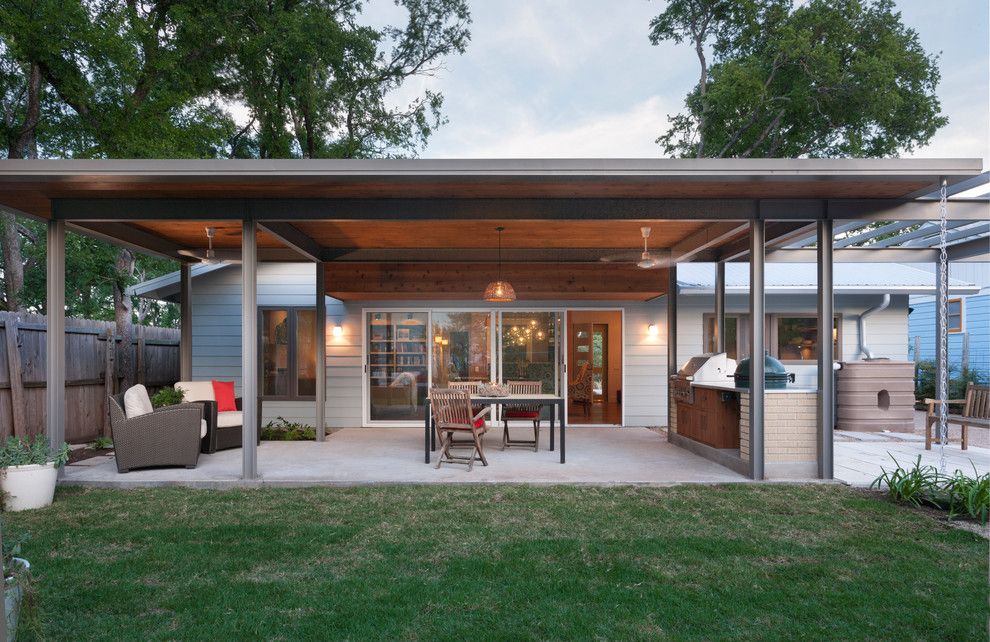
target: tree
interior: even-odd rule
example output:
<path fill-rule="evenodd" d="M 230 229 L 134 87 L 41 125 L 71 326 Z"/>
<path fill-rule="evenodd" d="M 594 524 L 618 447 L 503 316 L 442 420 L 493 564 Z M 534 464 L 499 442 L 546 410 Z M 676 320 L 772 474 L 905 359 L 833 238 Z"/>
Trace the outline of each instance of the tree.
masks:
<path fill-rule="evenodd" d="M 441 122 L 442 96 L 426 90 L 403 106 L 392 106 L 392 96 L 411 77 L 432 74 L 447 55 L 464 52 L 469 37 L 467 0 L 397 0 L 408 16 L 405 26 L 373 28 L 360 23 L 361 1 L 349 0 L 8 0 L 0 4 L 0 133 L 9 158 L 46 157 L 103 158 L 337 157 L 346 158 L 415 154 Z M 127 339 L 134 316 L 133 303 L 124 290 L 139 277 L 174 268 L 159 261 L 70 234 L 66 254 L 71 313 L 105 319 L 104 305 L 112 300 L 119 333 Z M 43 264 L 43 231 L 8 211 L 0 211 L 0 226 L 5 308 L 41 307 L 44 283 L 23 268 Z M 251 114 L 247 123 L 239 126 L 232 114 L 238 102 Z M 146 306 L 138 310 L 139 320 L 170 314 Z"/>
<path fill-rule="evenodd" d="M 651 42 L 690 40 L 702 66 L 699 84 L 687 95 L 685 111 L 670 118 L 670 129 L 656 140 L 667 154 L 685 157 L 891 157 L 928 143 L 937 129 L 947 124 L 935 92 L 940 76 L 937 57 L 925 53 L 914 30 L 905 27 L 891 0 L 813 0 L 794 9 L 790 0 L 674 0 L 651 23 Z"/>

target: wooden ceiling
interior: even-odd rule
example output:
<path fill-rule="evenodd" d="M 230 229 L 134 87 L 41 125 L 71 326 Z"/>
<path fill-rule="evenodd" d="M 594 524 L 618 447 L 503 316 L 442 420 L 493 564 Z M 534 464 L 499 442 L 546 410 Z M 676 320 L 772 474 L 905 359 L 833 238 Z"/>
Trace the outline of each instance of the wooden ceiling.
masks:
<path fill-rule="evenodd" d="M 518 220 L 506 221 L 431 220 L 427 221 L 311 221 L 294 223 L 295 227 L 322 247 L 345 249 L 462 248 L 494 248 L 499 240 L 495 227 L 501 225 L 505 227 L 502 237 L 502 248 L 542 249 L 549 248 L 627 249 L 632 250 L 642 248 L 641 227 L 645 225 L 652 227 L 650 239 L 650 248 L 668 248 L 708 224 L 703 221 L 606 221 L 572 220 L 537 221 Z M 138 228 L 166 239 L 184 248 L 193 249 L 206 247 L 205 227 L 216 228 L 214 247 L 232 249 L 241 246 L 241 225 L 236 221 L 146 221 L 131 224 Z M 269 248 L 283 247 L 279 240 L 260 230 L 257 239 L 258 247 Z"/>

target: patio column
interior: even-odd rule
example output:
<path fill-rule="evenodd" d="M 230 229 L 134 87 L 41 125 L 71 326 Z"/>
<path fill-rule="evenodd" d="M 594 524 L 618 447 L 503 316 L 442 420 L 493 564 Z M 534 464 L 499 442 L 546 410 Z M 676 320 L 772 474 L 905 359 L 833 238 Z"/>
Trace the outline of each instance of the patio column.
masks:
<path fill-rule="evenodd" d="M 46 430 L 50 446 L 57 447 L 65 441 L 65 245 L 65 222 L 61 220 L 48 220 L 46 241 L 47 245 L 46 266 L 47 270 L 46 289 L 47 332 L 46 338 Z"/>
<path fill-rule="evenodd" d="M 180 381 L 192 381 L 192 313 L 191 290 L 192 285 L 191 266 L 187 263 L 181 263 L 180 269 Z"/>
<path fill-rule="evenodd" d="M 817 303 L 818 321 L 818 387 L 819 391 L 818 426 L 819 449 L 818 458 L 820 479 L 833 479 L 833 439 L 835 399 L 833 361 L 834 357 L 833 338 L 834 311 L 833 298 L 833 220 L 818 220 L 817 229 L 817 276 L 818 298 Z"/>
<path fill-rule="evenodd" d="M 257 269 L 256 222 L 245 220 L 242 224 L 242 406 L 243 412 L 242 435 L 243 452 L 242 475 L 243 479 L 254 479 L 258 477 L 257 455 L 257 436 L 259 416 L 259 407 L 257 389 L 258 370 L 257 299 Z"/>
<path fill-rule="evenodd" d="M 321 261 L 315 262 L 316 272 L 315 284 L 316 288 L 316 378 L 316 441 L 325 441 L 326 385 L 326 329 L 325 270 L 326 264 Z"/>
<path fill-rule="evenodd" d="M 725 262 L 719 260 L 716 264 L 715 289 L 715 337 L 716 343 L 715 352 L 721 353 L 726 351 L 725 340 Z"/>
<path fill-rule="evenodd" d="M 667 421 L 668 430 L 672 427 L 672 423 L 674 409 L 670 393 L 670 378 L 677 373 L 678 366 L 677 361 L 677 267 L 675 262 L 668 269 L 667 300 L 667 377 L 666 381 L 668 410 L 667 415 Z"/>
<path fill-rule="evenodd" d="M 749 303 L 750 321 L 751 368 L 749 416 L 751 477 L 757 480 L 764 479 L 764 419 L 765 385 L 764 339 L 765 317 L 764 281 L 765 263 L 765 222 L 761 220 L 753 220 L 750 224 L 750 299 Z"/>

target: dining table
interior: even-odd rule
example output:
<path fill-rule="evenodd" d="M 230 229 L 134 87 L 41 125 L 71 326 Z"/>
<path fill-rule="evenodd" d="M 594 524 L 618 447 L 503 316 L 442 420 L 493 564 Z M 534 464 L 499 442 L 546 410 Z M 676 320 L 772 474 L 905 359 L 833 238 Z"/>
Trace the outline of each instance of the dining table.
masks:
<path fill-rule="evenodd" d="M 549 420 L 549 451 L 555 451 L 555 427 L 556 421 L 559 416 L 560 432 L 559 459 L 561 464 L 565 464 L 565 439 L 566 431 L 565 410 L 564 406 L 565 400 L 563 396 L 551 394 L 513 394 L 502 396 L 494 396 L 475 394 L 470 395 L 472 406 L 548 406 L 552 407 Z M 426 397 L 424 405 L 425 443 L 425 463 L 429 464 L 431 459 L 431 452 L 436 451 L 436 433 L 432 416 L 430 398 Z"/>

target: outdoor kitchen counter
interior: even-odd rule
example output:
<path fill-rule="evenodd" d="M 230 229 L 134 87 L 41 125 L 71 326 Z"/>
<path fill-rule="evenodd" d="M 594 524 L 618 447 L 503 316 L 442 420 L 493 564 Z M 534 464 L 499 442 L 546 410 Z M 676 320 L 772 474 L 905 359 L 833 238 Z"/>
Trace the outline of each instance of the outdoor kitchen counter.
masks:
<path fill-rule="evenodd" d="M 748 394 L 749 388 L 737 388 L 733 382 L 692 382 L 691 386 L 730 392 L 744 392 Z M 768 388 L 764 391 L 768 394 L 793 393 L 817 393 L 817 387 L 789 385 L 785 388 Z"/>

